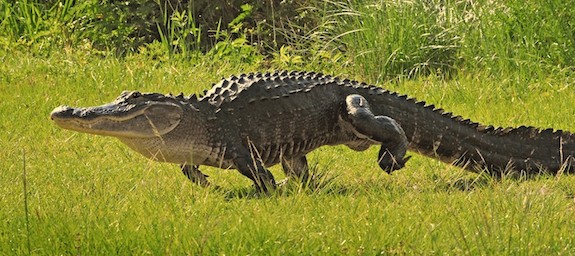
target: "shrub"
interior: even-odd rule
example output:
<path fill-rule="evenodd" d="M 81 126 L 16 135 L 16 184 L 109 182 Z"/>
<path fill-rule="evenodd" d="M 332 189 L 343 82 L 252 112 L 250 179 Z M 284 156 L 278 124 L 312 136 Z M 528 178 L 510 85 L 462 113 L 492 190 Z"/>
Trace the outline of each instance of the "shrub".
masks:
<path fill-rule="evenodd" d="M 101 1 L 95 0 L 78 1 L 68 0 L 26 0 L 22 1 L 0 1 L 0 42 L 5 49 L 14 45 L 27 46 L 34 45 L 51 46 L 56 48 L 88 44 L 95 49 L 103 51 L 110 51 L 120 55 L 138 49 L 142 46 L 156 41 L 169 40 L 169 44 L 178 52 L 184 49 L 193 49 L 207 52 L 224 38 L 233 41 L 237 39 L 245 40 L 246 45 L 256 46 L 259 50 L 266 51 L 278 48 L 286 42 L 285 34 L 277 32 L 274 28 L 283 26 L 286 22 L 294 23 L 293 19 L 305 20 L 296 15 L 303 0 L 282 1 L 278 0 L 267 1 L 213 0 L 182 1 L 168 0 Z M 228 32 L 224 36 L 221 32 Z"/>

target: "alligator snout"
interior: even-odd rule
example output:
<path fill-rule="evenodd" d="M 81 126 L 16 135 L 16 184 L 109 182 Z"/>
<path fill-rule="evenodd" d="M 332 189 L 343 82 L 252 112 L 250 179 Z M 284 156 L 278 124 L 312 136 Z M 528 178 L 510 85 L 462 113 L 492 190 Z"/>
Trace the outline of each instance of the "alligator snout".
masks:
<path fill-rule="evenodd" d="M 74 109 L 68 106 L 64 105 L 63 105 L 54 109 L 50 114 L 50 118 L 53 120 L 56 118 L 63 118 L 67 117 L 72 116 Z"/>

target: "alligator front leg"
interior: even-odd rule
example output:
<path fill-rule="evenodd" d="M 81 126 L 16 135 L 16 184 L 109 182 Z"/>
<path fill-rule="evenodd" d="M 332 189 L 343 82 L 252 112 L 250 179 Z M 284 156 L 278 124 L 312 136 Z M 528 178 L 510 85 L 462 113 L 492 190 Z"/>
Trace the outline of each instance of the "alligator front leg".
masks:
<path fill-rule="evenodd" d="M 346 104 L 348 119 L 353 127 L 355 132 L 358 137 L 368 139 L 382 144 L 379 154 L 378 163 L 382 169 L 389 173 L 395 170 L 401 169 L 409 158 L 404 158 L 408 145 L 408 141 L 404 131 L 398 123 L 392 118 L 385 116 L 375 116 L 370 110 L 368 102 L 363 96 L 354 94 L 346 97 Z"/>
<path fill-rule="evenodd" d="M 305 155 L 297 157 L 289 158 L 282 158 L 281 162 L 283 170 L 287 177 L 287 179 L 294 178 L 300 181 L 305 184 L 308 182 L 309 176 L 309 169 L 306 157 Z"/>
<path fill-rule="evenodd" d="M 194 165 L 181 165 L 181 169 L 183 174 L 194 183 L 204 187 L 211 185 L 207 179 L 208 175 L 203 174 L 198 168 L 198 166 Z"/>
<path fill-rule="evenodd" d="M 236 167 L 240 173 L 249 178 L 253 181 L 257 189 L 260 191 L 269 192 L 267 191 L 275 189 L 275 180 L 271 172 L 270 172 L 262 165 L 260 161 L 256 159 L 249 154 L 242 156 L 238 156 L 234 161 Z"/>

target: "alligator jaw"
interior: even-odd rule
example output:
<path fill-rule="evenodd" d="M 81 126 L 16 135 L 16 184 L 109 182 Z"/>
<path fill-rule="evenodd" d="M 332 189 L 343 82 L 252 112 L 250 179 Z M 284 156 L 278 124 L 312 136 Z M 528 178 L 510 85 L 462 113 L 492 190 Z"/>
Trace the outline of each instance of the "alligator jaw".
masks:
<path fill-rule="evenodd" d="M 138 137 L 142 138 L 160 136 L 170 131 L 178 125 L 182 115 L 182 111 L 180 107 L 171 103 L 141 104 L 118 104 L 113 103 L 100 106 L 81 108 L 74 108 L 66 106 L 61 106 L 54 109 L 50 115 L 51 119 L 58 125 L 63 128 L 76 131 L 100 135 L 119 137 Z"/>

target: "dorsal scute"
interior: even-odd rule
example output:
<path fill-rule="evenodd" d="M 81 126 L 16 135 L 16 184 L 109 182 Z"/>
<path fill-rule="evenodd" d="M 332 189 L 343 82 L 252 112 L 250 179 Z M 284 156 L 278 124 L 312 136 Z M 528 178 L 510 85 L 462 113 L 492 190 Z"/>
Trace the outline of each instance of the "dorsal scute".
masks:
<path fill-rule="evenodd" d="M 518 138 L 529 139 L 533 139 L 537 138 L 538 140 L 545 141 L 559 136 L 565 139 L 570 140 L 575 139 L 575 135 L 569 132 L 560 130 L 555 130 L 551 128 L 543 129 L 531 126 L 507 127 L 495 127 L 491 125 L 487 126 L 478 123 L 472 122 L 471 123 L 478 131 L 483 132 L 489 134 L 501 136 L 515 136 Z"/>
<path fill-rule="evenodd" d="M 220 108 L 233 108 L 233 105 L 242 105 L 259 101 L 279 99 L 301 92 L 303 93 L 311 91 L 313 87 L 322 85 L 333 84 L 339 84 L 340 80 L 331 76 L 327 76 L 320 73 L 313 72 L 291 71 L 278 71 L 263 73 L 249 73 L 225 78 L 213 85 L 213 87 L 205 92 L 204 96 L 198 99 Z M 350 82 L 350 86 L 362 86 L 367 87 L 367 84 L 355 82 Z"/>
<path fill-rule="evenodd" d="M 523 136 L 524 137 L 529 137 L 529 138 L 537 136 L 540 132 L 540 129 L 534 127 L 528 126 L 520 126 L 518 127 L 513 129 L 509 131 L 510 134 L 514 134 Z"/>

